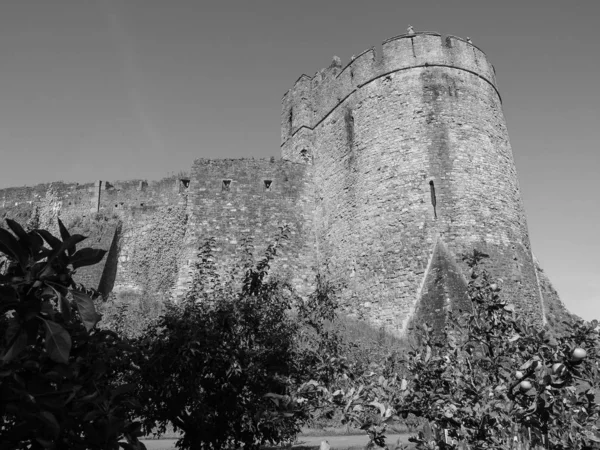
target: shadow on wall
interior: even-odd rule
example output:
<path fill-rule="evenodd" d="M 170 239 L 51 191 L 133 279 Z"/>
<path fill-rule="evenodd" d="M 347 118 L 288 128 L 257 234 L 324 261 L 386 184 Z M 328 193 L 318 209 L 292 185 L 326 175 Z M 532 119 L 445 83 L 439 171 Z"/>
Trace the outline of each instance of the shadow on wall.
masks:
<path fill-rule="evenodd" d="M 460 310 L 467 311 L 471 309 L 470 299 L 467 294 L 468 285 L 454 257 L 439 238 L 436 243 L 430 265 L 426 273 L 422 292 L 418 302 L 415 315 L 409 326 L 425 322 L 433 326 L 435 330 L 443 330 L 449 311 L 456 311 Z"/>
<path fill-rule="evenodd" d="M 118 257 L 118 244 L 122 229 L 122 225 L 120 222 L 115 228 L 112 242 L 107 254 L 104 269 L 97 289 L 102 295 L 105 300 L 114 288 L 117 273 Z"/>

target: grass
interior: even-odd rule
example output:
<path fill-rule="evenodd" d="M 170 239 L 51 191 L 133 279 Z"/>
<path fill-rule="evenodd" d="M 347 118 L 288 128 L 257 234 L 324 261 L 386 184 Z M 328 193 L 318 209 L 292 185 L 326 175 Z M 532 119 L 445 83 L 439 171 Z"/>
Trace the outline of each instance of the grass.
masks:
<path fill-rule="evenodd" d="M 297 445 L 289 446 L 265 447 L 265 450 L 278 450 L 282 449 L 305 450 L 319 449 L 320 442 L 327 439 L 331 445 L 332 450 L 344 450 L 363 449 L 367 439 L 365 432 L 363 430 L 341 427 L 310 428 L 305 427 L 297 437 L 296 441 Z M 174 440 L 179 439 L 179 434 L 175 433 L 171 429 L 157 439 L 150 436 L 143 438 L 146 446 L 148 450 L 170 450 L 174 449 Z M 408 441 L 408 436 L 414 431 L 407 431 L 406 425 L 402 424 L 396 424 L 389 427 L 386 436 L 388 436 L 388 447 L 394 450 L 399 435 L 402 442 L 406 444 Z M 414 449 L 413 445 L 409 444 L 408 449 Z M 394 438 L 390 438 L 393 434 Z"/>

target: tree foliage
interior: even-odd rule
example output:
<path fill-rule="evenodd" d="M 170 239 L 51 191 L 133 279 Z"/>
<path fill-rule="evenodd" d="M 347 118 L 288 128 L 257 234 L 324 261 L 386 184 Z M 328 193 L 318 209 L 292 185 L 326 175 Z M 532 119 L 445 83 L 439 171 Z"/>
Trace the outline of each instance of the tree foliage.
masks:
<path fill-rule="evenodd" d="M 433 434 L 426 436 L 422 434 L 418 441 L 424 443 L 436 436 L 448 449 L 463 442 L 477 448 L 511 448 L 515 440 L 533 448 L 572 449 L 596 448 L 600 440 L 597 424 L 599 417 L 597 390 L 600 383 L 597 348 L 599 341 L 596 321 L 569 323 L 569 332 L 557 337 L 547 330 L 535 328 L 519 317 L 513 306 L 501 297 L 500 288 L 479 265 L 485 255 L 476 252 L 466 260 L 472 269 L 469 295 L 473 303 L 473 314 L 459 314 L 451 317 L 442 339 L 436 340 L 427 326 L 421 328 L 423 347 L 408 354 L 407 369 L 413 376 L 403 399 L 404 405 L 430 421 Z M 583 348 L 587 354 L 583 359 L 576 356 Z"/>
<path fill-rule="evenodd" d="M 251 242 L 242 244 L 244 254 L 240 262 L 243 275 L 239 281 L 234 278 L 222 280 L 217 271 L 212 250 L 214 243 L 211 239 L 200 248 L 192 285 L 183 302 L 171 306 L 158 322 L 158 326 L 149 328 L 139 341 L 144 357 L 140 370 L 139 397 L 143 405 L 142 416 L 148 431 L 157 425 L 160 432 L 170 423 L 184 434 L 176 445 L 183 449 L 220 448 L 242 445 L 246 448 L 257 448 L 262 445 L 292 440 L 299 431 L 300 424 L 307 418 L 307 411 L 292 403 L 290 394 L 294 387 L 314 375 L 316 366 L 326 372 L 327 363 L 319 358 L 319 345 L 330 345 L 331 339 L 319 339 L 327 305 L 312 301 L 303 303 L 285 282 L 270 275 L 270 268 L 276 256 L 280 241 L 287 238 L 287 229 L 282 229 L 281 233 L 258 262 L 254 263 Z M 310 323 L 310 330 L 302 325 Z"/>
<path fill-rule="evenodd" d="M 118 449 L 139 449 L 144 447 L 138 440 L 140 425 L 130 418 L 137 404 L 131 395 L 132 386 L 124 383 L 121 375 L 131 370 L 128 356 L 135 351 L 113 332 L 97 329 L 96 325 L 100 318 L 94 307 L 93 299 L 95 292 L 75 283 L 72 277 L 78 268 L 95 264 L 103 258 L 105 251 L 89 248 L 77 249 L 77 245 L 86 237 L 70 234 L 59 219 L 60 239 L 45 230 L 37 229 L 27 232 L 16 222 L 6 219 L 11 232 L 0 228 L 0 251 L 8 258 L 8 266 L 0 276 L 0 449 Z M 124 438 L 129 442 L 118 442 Z"/>
<path fill-rule="evenodd" d="M 468 312 L 456 312 L 450 316 L 441 336 L 425 323 L 419 327 L 420 343 L 402 358 L 392 354 L 362 371 L 352 366 L 338 372 L 334 383 L 326 384 L 315 380 L 302 385 L 297 392 L 297 401 L 311 401 L 321 409 L 339 408 L 346 419 L 366 430 L 374 445 L 384 445 L 386 424 L 413 413 L 427 422 L 422 431 L 412 439 L 420 448 L 461 449 L 513 449 L 518 444 L 519 448 L 582 449 L 600 448 L 598 393 L 600 381 L 598 369 L 598 321 L 587 323 L 580 321 L 567 324 L 569 332 L 556 337 L 547 330 L 535 328 L 519 318 L 513 306 L 501 297 L 500 288 L 481 267 L 480 262 L 487 256 L 476 251 L 465 259 L 472 269 L 468 292 L 474 309 Z"/>

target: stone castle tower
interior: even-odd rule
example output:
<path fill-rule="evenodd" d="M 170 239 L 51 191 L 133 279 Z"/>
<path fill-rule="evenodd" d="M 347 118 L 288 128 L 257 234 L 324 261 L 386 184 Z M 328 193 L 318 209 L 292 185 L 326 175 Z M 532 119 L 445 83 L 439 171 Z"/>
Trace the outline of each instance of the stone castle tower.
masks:
<path fill-rule="evenodd" d="M 331 272 L 347 283 L 349 295 L 371 310 L 369 314 L 401 330 L 416 309 L 434 322 L 449 305 L 449 298 L 460 299 L 464 291 L 460 280 L 466 272 L 458 256 L 475 248 L 489 254 L 492 272 L 504 280 L 504 293 L 517 300 L 520 311 L 536 321 L 545 321 L 544 302 L 531 249 L 526 219 L 494 68 L 483 52 L 469 41 L 454 36 L 442 37 L 437 33 L 423 32 L 397 36 L 384 41 L 381 56 L 370 48 L 342 66 L 338 58 L 313 77 L 301 76 L 283 98 L 282 125 L 282 155 L 284 159 L 313 166 L 316 195 L 315 219 L 320 260 L 329 260 Z"/>
<path fill-rule="evenodd" d="M 312 77 L 302 75 L 282 99 L 281 159 L 197 159 L 186 178 L 172 177 L 149 183 L 143 180 L 78 184 L 58 183 L 0 190 L 0 217 L 9 216 L 24 219 L 59 215 L 67 225 L 80 223 L 82 215 L 93 222 L 98 212 L 111 219 L 99 228 L 94 239 L 110 250 L 103 266 L 82 281 L 107 293 L 125 290 L 179 297 L 189 285 L 198 247 L 209 238 L 216 238 L 217 264 L 224 272 L 241 260 L 241 242 L 253 241 L 258 256 L 285 223 L 292 230 L 290 239 L 284 242 L 271 272 L 286 277 L 302 294 L 310 293 L 316 273 L 323 273 L 340 287 L 341 311 L 403 335 L 412 320 L 425 320 L 442 327 L 446 310 L 469 306 L 465 294 L 468 271 L 460 256 L 476 249 L 490 255 L 486 268 L 502 281 L 503 295 L 514 303 L 520 315 L 538 324 L 562 316 L 565 308 L 532 254 L 526 219 L 494 69 L 483 52 L 466 39 L 429 32 L 411 33 L 385 40 L 380 55 L 370 48 L 343 66 L 338 58 Z"/>

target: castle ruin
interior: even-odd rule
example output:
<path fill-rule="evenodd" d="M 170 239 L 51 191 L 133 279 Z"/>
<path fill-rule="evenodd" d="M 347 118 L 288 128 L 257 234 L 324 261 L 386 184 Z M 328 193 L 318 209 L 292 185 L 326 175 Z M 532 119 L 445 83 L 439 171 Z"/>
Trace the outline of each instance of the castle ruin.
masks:
<path fill-rule="evenodd" d="M 556 310 L 565 309 L 533 255 L 494 67 L 480 49 L 463 38 L 430 32 L 415 32 L 386 39 L 379 54 L 370 48 L 343 66 L 338 57 L 312 77 L 302 75 L 282 98 L 281 159 L 196 159 L 187 178 L 172 177 L 149 183 L 142 180 L 81 185 L 60 183 L 0 190 L 0 215 L 28 217 L 55 211 L 67 225 L 78 216 L 102 212 L 118 216 L 120 225 L 106 231 L 103 243 L 110 252 L 97 273 L 88 280 L 104 291 L 151 288 L 176 297 L 186 291 L 198 246 L 211 236 L 216 238 L 219 265 L 224 271 L 240 257 L 240 242 L 250 237 L 260 253 L 277 234 L 280 226 L 289 225 L 291 233 L 273 270 L 290 281 L 302 293 L 310 292 L 318 271 L 340 286 L 341 310 L 401 336 L 415 317 L 441 325 L 446 311 L 463 305 L 468 271 L 460 256 L 476 249 L 489 254 L 488 270 L 502 280 L 503 294 L 512 300 L 520 314 L 535 323 L 545 323 Z"/>

